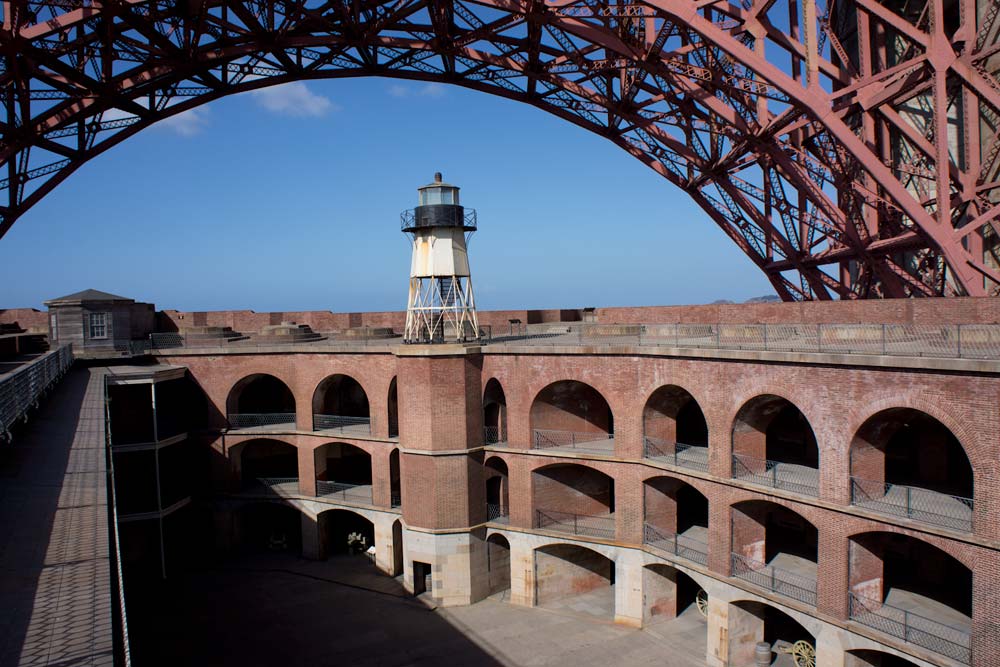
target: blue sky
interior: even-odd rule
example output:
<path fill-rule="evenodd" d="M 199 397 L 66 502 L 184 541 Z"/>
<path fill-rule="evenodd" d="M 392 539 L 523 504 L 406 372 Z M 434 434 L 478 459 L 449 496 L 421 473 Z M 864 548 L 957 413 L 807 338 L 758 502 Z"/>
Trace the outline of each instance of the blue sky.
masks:
<path fill-rule="evenodd" d="M 480 227 L 469 248 L 479 309 L 536 308 L 704 303 L 725 297 L 736 301 L 773 292 L 767 280 L 689 197 L 610 142 L 532 107 L 453 86 L 372 78 L 292 84 L 227 98 L 153 126 L 85 165 L 17 222 L 0 243 L 0 280 L 5 287 L 0 307 L 40 307 L 43 300 L 90 287 L 156 303 L 158 308 L 286 310 L 395 310 L 405 308 L 410 248 L 398 225 L 399 211 L 415 206 L 416 190 L 437 171 L 462 188 L 462 204 L 478 210 Z"/>

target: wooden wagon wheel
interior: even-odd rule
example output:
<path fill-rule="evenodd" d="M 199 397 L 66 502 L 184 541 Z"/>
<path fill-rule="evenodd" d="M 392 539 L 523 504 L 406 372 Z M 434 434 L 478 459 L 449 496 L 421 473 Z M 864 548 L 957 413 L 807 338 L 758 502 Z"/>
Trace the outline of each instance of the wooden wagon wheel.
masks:
<path fill-rule="evenodd" d="M 708 593 L 703 589 L 699 589 L 696 595 L 696 600 L 695 600 L 697 608 L 701 615 L 707 618 L 708 616 Z"/>
<path fill-rule="evenodd" d="M 815 656 L 815 648 L 808 642 L 804 640 L 799 640 L 793 645 L 790 651 L 794 659 L 796 667 L 815 667 L 816 663 Z"/>

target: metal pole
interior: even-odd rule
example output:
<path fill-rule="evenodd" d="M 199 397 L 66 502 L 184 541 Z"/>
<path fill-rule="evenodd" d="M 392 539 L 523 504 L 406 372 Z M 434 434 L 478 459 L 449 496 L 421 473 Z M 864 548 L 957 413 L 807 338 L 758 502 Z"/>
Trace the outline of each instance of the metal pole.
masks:
<path fill-rule="evenodd" d="M 161 563 L 161 578 L 166 579 L 165 549 L 164 542 L 161 483 L 160 476 L 159 453 L 158 411 L 156 397 L 156 384 L 155 381 L 151 383 L 151 392 L 150 392 L 152 407 L 153 433 L 154 445 L 154 461 L 155 469 L 158 522 Z"/>

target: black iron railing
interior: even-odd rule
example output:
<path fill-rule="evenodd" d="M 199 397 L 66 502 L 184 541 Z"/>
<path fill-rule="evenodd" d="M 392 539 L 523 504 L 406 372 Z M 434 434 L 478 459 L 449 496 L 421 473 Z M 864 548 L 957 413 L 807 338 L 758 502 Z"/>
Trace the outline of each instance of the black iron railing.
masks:
<path fill-rule="evenodd" d="M 814 497 L 818 497 L 818 470 L 804 466 L 788 464 L 780 461 L 761 459 L 742 455 L 734 455 L 732 457 L 732 474 L 733 478 L 764 486 L 785 490 Z"/>
<path fill-rule="evenodd" d="M 816 602 L 816 579 L 808 577 L 772 566 L 736 553 L 731 553 L 731 564 L 732 576 L 751 583 L 759 587 L 814 606 Z"/>
<path fill-rule="evenodd" d="M 969 532 L 973 531 L 974 509 L 974 499 L 940 493 L 916 487 L 860 479 L 852 476 L 851 481 L 851 501 L 853 505 L 887 515 L 902 517 L 949 528 Z"/>
<path fill-rule="evenodd" d="M 536 510 L 536 528 L 565 533 L 611 540 L 615 538 L 615 520 L 613 515 L 600 516 L 575 514 L 551 510 Z"/>
<path fill-rule="evenodd" d="M 707 543 L 689 536 L 680 535 L 659 529 L 647 523 L 644 527 L 643 541 L 646 545 L 668 553 L 703 565 L 707 565 L 708 547 Z"/>
<path fill-rule="evenodd" d="M 971 664 L 971 633 L 886 604 L 877 600 L 858 595 L 852 591 L 850 595 L 850 619 L 866 626 L 966 664 Z"/>

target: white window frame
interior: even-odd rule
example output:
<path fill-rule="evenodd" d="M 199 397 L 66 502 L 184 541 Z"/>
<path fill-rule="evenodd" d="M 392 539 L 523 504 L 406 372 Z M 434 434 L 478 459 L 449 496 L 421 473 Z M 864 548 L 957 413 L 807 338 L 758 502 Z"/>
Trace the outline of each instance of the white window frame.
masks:
<path fill-rule="evenodd" d="M 58 340 L 58 319 L 56 313 L 50 313 L 50 328 L 53 342 Z"/>
<path fill-rule="evenodd" d="M 108 332 L 111 322 L 111 313 L 105 312 L 97 312 L 93 313 L 88 313 L 88 338 L 92 340 L 104 340 L 108 338 Z M 95 335 L 95 327 L 99 327 L 103 333 L 99 335 Z M 101 318 L 100 324 L 95 320 Z"/>

